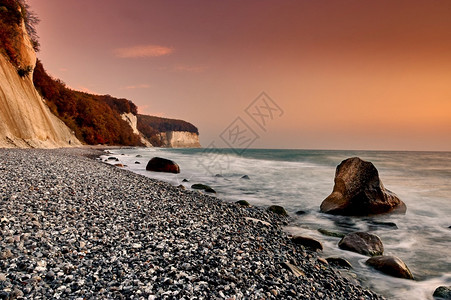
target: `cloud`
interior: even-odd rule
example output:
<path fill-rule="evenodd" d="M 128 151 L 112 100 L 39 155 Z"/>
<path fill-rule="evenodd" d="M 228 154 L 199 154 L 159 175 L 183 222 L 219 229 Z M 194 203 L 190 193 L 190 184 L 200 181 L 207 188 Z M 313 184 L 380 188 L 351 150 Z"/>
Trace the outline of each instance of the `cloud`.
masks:
<path fill-rule="evenodd" d="M 208 68 L 207 66 L 203 66 L 189 65 L 180 64 L 174 66 L 174 71 L 179 72 L 189 72 L 198 73 L 206 71 Z"/>
<path fill-rule="evenodd" d="M 141 84 L 137 85 L 131 85 L 123 87 L 123 89 L 131 90 L 132 89 L 145 89 L 150 88 L 150 85 L 148 84 Z"/>
<path fill-rule="evenodd" d="M 168 55 L 174 52 L 174 49 L 168 47 L 156 45 L 144 45 L 140 46 L 136 46 L 123 48 L 118 48 L 114 50 L 115 56 L 121 58 L 132 58 L 155 57 Z"/>

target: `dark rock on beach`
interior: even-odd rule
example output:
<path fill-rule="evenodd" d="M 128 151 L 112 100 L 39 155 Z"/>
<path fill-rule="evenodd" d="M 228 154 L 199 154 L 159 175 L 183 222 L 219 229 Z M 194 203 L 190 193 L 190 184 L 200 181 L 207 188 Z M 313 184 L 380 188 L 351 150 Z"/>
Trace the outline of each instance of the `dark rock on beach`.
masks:
<path fill-rule="evenodd" d="M 340 249 L 346 250 L 370 256 L 382 255 L 384 250 L 382 242 L 378 236 L 364 232 L 356 232 L 348 234 L 339 241 L 338 245 Z"/>
<path fill-rule="evenodd" d="M 436 289 L 433 294 L 433 297 L 440 299 L 451 299 L 451 286 L 441 286 L 437 288 Z"/>
<path fill-rule="evenodd" d="M 350 262 L 345 259 L 338 257 L 329 257 L 325 259 L 327 260 L 327 261 L 330 265 L 335 266 L 340 268 L 344 268 L 348 269 L 352 268 L 352 266 Z"/>
<path fill-rule="evenodd" d="M 407 279 L 414 279 L 414 278 L 410 270 L 402 260 L 395 256 L 376 256 L 368 259 L 365 263 L 369 265 L 383 273 L 395 277 Z"/>
<path fill-rule="evenodd" d="M 244 207 L 249 207 L 251 206 L 248 201 L 244 200 L 239 200 L 235 202 L 237 204 Z"/>
<path fill-rule="evenodd" d="M 285 209 L 281 206 L 276 205 L 272 205 L 267 208 L 267 210 L 281 216 L 288 216 L 288 215 Z"/>
<path fill-rule="evenodd" d="M 212 193 L 216 193 L 216 191 L 214 189 L 207 185 L 203 184 L 195 184 L 191 185 L 191 188 L 194 189 L 204 190 L 206 192 Z"/>
<path fill-rule="evenodd" d="M 301 245 L 313 251 L 321 250 L 322 252 L 323 248 L 323 245 L 318 241 L 310 237 L 300 236 L 293 236 L 292 239 L 293 243 L 298 244 L 296 245 Z"/>
<path fill-rule="evenodd" d="M 175 173 L 180 173 L 180 169 L 178 165 L 179 164 L 177 164 L 171 160 L 170 160 L 163 158 L 157 157 L 153 157 L 148 163 L 146 167 L 147 172 L 148 171 L 160 172 Z"/>
<path fill-rule="evenodd" d="M 406 205 L 392 192 L 384 188 L 379 176 L 378 171 L 372 163 L 362 160 L 357 157 L 344 160 L 337 167 L 335 176 L 333 192 L 323 201 L 320 207 L 321 211 L 328 214 L 347 215 L 356 215 L 363 216 L 394 212 L 399 213 L 406 213 Z"/>

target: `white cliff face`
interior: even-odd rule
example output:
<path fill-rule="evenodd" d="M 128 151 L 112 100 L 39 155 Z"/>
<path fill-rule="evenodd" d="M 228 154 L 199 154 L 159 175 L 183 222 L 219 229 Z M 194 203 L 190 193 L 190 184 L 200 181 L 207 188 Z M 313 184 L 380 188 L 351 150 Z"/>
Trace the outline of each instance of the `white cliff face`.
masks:
<path fill-rule="evenodd" d="M 31 147 L 42 148 L 48 148 L 77 146 L 82 145 L 66 125 L 54 115 L 50 111 L 34 87 L 32 79 L 32 71 L 29 75 L 22 78 L 18 75 L 16 68 L 2 55 L 0 55 L 0 147 L 14 147 L 27 148 Z M 23 40 L 20 51 L 22 67 L 30 66 L 34 69 L 36 62 L 36 55 L 26 31 L 22 23 Z"/>
<path fill-rule="evenodd" d="M 161 137 L 164 145 L 164 147 L 177 148 L 199 148 L 201 147 L 198 134 L 190 132 L 184 131 L 169 131 L 167 132 L 161 133 Z"/>
<path fill-rule="evenodd" d="M 144 137 L 139 131 L 137 127 L 137 116 L 131 113 L 123 113 L 122 115 L 121 113 L 121 118 L 127 122 L 130 126 L 135 134 L 139 135 L 142 143 L 147 147 L 152 147 L 152 144 L 146 139 Z"/>

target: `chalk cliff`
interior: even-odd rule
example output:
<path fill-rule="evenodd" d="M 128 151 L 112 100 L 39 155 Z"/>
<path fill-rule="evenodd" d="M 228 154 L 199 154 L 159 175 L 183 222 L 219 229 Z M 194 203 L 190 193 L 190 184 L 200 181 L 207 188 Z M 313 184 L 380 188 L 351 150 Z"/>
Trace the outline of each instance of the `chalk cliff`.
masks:
<path fill-rule="evenodd" d="M 169 131 L 160 133 L 161 139 L 163 143 L 163 147 L 176 148 L 199 148 L 201 147 L 198 134 L 196 133 L 185 131 Z"/>
<path fill-rule="evenodd" d="M 30 67 L 31 73 L 20 77 L 17 70 L 9 61 L 5 56 L 0 54 L 0 147 L 16 147 L 27 148 L 31 147 L 48 148 L 74 146 L 81 145 L 77 139 L 66 125 L 54 115 L 50 111 L 34 87 L 32 79 L 32 75 L 36 62 L 36 55 L 22 21 L 21 31 L 22 39 L 19 50 L 21 59 L 21 66 Z"/>
<path fill-rule="evenodd" d="M 132 113 L 123 113 L 122 115 L 121 113 L 121 118 L 127 122 L 130 126 L 132 129 L 134 134 L 136 134 L 140 136 L 141 143 L 145 145 L 147 147 L 152 147 L 152 144 L 144 137 L 142 133 L 138 130 L 137 125 L 138 119 L 137 121 L 137 116 Z"/>

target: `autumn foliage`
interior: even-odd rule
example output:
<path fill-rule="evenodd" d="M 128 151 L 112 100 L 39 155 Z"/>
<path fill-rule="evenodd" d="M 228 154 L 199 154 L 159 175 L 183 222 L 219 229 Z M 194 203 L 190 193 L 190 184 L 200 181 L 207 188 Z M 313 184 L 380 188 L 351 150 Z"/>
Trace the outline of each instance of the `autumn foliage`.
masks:
<path fill-rule="evenodd" d="M 20 0 L 0 0 L 0 53 L 7 57 L 12 64 L 17 68 L 24 68 L 28 66 L 21 66 L 20 48 L 20 44 L 22 41 L 22 35 L 23 33 L 21 27 L 22 21 L 24 21 L 25 27 L 35 50 L 38 50 L 39 46 L 38 38 L 36 33 L 35 26 L 39 21 L 39 20 L 33 12 L 29 10 L 28 4 L 24 1 Z"/>
<path fill-rule="evenodd" d="M 133 133 L 132 129 L 127 122 L 122 119 L 120 114 L 125 113 L 137 113 L 137 108 L 135 104 L 128 100 L 115 98 L 109 95 L 95 95 L 73 90 L 67 87 L 61 80 L 55 79 L 48 75 L 43 67 L 42 63 L 38 59 L 33 76 L 33 81 L 36 88 L 46 101 L 47 104 L 53 113 L 59 117 L 68 127 L 72 129 L 79 140 L 88 144 L 129 145 L 141 145 L 139 136 Z"/>

